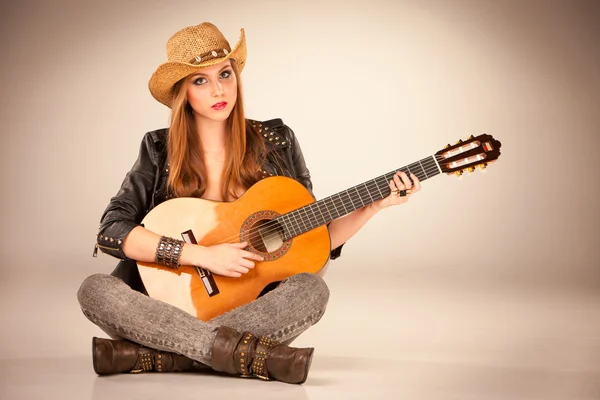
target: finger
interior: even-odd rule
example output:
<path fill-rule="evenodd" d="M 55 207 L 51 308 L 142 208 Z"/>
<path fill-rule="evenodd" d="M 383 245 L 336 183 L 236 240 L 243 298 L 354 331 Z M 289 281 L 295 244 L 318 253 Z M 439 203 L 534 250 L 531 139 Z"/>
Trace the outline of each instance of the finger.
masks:
<path fill-rule="evenodd" d="M 245 259 L 241 259 L 238 264 L 246 268 L 254 268 L 255 264 L 254 262 Z"/>
<path fill-rule="evenodd" d="M 390 196 L 396 196 L 396 191 L 398 190 L 396 186 L 396 185 L 392 179 L 389 183 L 388 182 L 391 191 Z"/>
<path fill-rule="evenodd" d="M 400 204 L 406 201 L 407 192 L 410 192 L 410 186 L 407 186 L 406 183 L 411 184 L 410 179 L 407 178 L 409 177 L 405 174 L 406 173 L 399 171 L 395 177 L 398 186 L 400 190 L 398 195 L 397 198 L 397 204 Z"/>
<path fill-rule="evenodd" d="M 242 274 L 238 272 L 229 272 L 226 276 L 230 277 L 237 278 L 241 277 Z"/>
<path fill-rule="evenodd" d="M 395 185 L 398 189 L 399 190 L 404 190 L 405 188 L 405 186 L 401 180 L 400 176 L 398 175 L 394 175 L 394 177 L 393 177 Z"/>
<path fill-rule="evenodd" d="M 401 172 L 400 178 L 401 178 L 404 185 L 406 189 L 411 189 L 412 187 L 412 183 L 411 181 L 406 174 L 407 173 Z"/>
<path fill-rule="evenodd" d="M 248 251 L 244 251 L 241 256 L 247 259 L 250 259 L 258 261 L 264 261 L 264 257 L 260 255 Z"/>
<path fill-rule="evenodd" d="M 237 248 L 242 248 L 242 249 L 246 247 L 247 247 L 248 243 L 249 242 L 242 242 L 238 243 L 231 243 L 231 245 Z"/>
<path fill-rule="evenodd" d="M 236 272 L 242 274 L 247 274 L 249 271 L 249 269 L 242 266 L 239 266 L 234 268 L 234 272 Z"/>

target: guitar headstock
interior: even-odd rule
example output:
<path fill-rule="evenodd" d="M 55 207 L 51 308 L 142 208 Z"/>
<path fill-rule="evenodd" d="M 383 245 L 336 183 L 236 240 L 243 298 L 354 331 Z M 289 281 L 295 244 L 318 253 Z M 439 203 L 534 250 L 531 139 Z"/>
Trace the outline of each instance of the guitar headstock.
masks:
<path fill-rule="evenodd" d="M 435 155 L 437 162 L 444 173 L 451 174 L 461 175 L 467 170 L 472 173 L 477 166 L 483 170 L 491 163 L 499 158 L 500 152 L 501 142 L 495 139 L 491 135 L 483 134 L 476 137 L 472 135 L 465 141 L 460 140 L 454 145 L 448 145 L 442 150 L 438 151 Z"/>

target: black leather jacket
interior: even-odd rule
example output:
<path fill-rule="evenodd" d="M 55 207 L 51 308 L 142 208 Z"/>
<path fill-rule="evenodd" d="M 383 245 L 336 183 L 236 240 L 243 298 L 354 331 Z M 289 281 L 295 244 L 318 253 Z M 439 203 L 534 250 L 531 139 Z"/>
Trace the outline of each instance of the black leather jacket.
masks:
<path fill-rule="evenodd" d="M 101 219 L 94 256 L 98 250 L 123 260 L 128 260 L 122 249 L 123 240 L 133 228 L 139 225 L 147 213 L 154 207 L 167 199 L 168 164 L 166 160 L 166 148 L 167 128 L 146 133 L 141 144 L 138 158 L 126 176 L 117 194 L 112 198 Z M 292 130 L 279 119 L 261 122 L 249 120 L 246 121 L 262 132 L 267 148 L 267 158 L 263 166 L 263 176 L 281 175 L 296 179 L 312 193 L 312 185 L 307 167 L 298 142 Z M 334 259 L 340 256 L 342 245 L 331 251 L 330 258 Z"/>

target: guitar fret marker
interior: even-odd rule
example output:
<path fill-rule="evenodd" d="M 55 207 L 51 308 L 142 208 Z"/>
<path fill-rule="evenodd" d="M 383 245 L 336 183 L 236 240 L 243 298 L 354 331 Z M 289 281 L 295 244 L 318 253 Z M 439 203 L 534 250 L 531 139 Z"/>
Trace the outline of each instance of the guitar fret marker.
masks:
<path fill-rule="evenodd" d="M 380 199 L 383 199 L 385 197 L 379 188 L 379 186 L 376 180 L 373 180 L 374 184 L 375 182 L 376 187 L 379 192 L 380 196 L 381 196 Z"/>
<path fill-rule="evenodd" d="M 342 207 L 343 205 L 345 212 L 346 210 L 346 215 L 348 212 L 348 211 L 345 206 L 344 201 L 341 196 L 341 192 L 337 194 L 339 195 L 338 196 L 341 202 L 342 202 Z"/>
<path fill-rule="evenodd" d="M 321 214 L 321 217 L 323 221 L 324 224 L 326 220 L 326 219 L 323 214 L 320 207 L 319 203 L 318 202 L 316 203 L 320 214 Z"/>
<path fill-rule="evenodd" d="M 419 161 L 419 163 L 421 167 L 421 168 L 423 171 L 426 177 L 428 178 L 427 173 L 426 173 L 424 168 L 423 167 L 422 163 Z"/>

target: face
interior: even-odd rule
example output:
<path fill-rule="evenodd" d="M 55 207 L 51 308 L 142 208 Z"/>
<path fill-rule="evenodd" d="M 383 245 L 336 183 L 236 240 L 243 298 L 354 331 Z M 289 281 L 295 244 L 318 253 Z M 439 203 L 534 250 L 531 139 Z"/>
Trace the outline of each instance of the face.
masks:
<path fill-rule="evenodd" d="M 199 71 L 188 76 L 189 84 L 187 90 L 187 95 L 188 101 L 194 112 L 195 118 L 205 119 L 215 121 L 225 121 L 229 116 L 237 100 L 237 79 L 232 69 L 230 59 L 218 64 L 203 68 Z"/>

